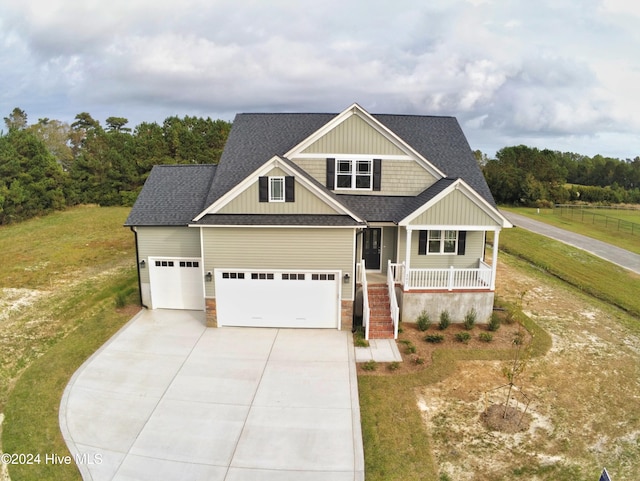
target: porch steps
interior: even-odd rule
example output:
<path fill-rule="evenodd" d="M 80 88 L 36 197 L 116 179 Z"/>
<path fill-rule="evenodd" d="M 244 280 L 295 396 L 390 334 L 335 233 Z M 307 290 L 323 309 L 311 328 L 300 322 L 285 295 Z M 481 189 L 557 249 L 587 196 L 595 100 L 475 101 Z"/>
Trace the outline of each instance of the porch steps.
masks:
<path fill-rule="evenodd" d="M 372 284 L 368 286 L 368 297 L 370 310 L 369 327 L 369 339 L 394 339 L 394 326 L 391 318 L 390 303 L 387 286 L 384 284 L 380 285 Z"/>

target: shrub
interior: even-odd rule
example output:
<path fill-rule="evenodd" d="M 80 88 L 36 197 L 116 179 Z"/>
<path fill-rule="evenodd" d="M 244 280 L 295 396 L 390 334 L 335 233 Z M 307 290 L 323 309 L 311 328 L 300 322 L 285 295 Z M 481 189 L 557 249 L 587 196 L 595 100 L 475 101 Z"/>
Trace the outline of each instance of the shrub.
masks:
<path fill-rule="evenodd" d="M 431 320 L 429 316 L 426 312 L 427 311 L 423 310 L 418 317 L 416 322 L 417 326 L 420 331 L 426 331 L 430 326 L 432 321 Z"/>
<path fill-rule="evenodd" d="M 461 333 L 457 333 L 455 337 L 457 341 L 467 344 L 471 338 L 471 334 L 468 332 L 459 332 Z"/>
<path fill-rule="evenodd" d="M 496 332 L 500 327 L 501 323 L 500 319 L 496 313 L 492 313 L 490 320 L 488 324 L 488 330 L 492 332 Z"/>
<path fill-rule="evenodd" d="M 485 332 L 483 332 L 479 334 L 479 337 L 480 341 L 486 342 L 490 342 L 493 340 L 493 336 L 491 333 Z"/>
<path fill-rule="evenodd" d="M 127 302 L 127 294 L 123 291 L 118 291 L 115 297 L 115 307 L 119 309 L 123 308 L 126 306 Z"/>
<path fill-rule="evenodd" d="M 444 330 L 448 328 L 451 322 L 451 318 L 449 312 L 445 310 L 441 312 L 440 317 L 439 328 L 440 330 Z"/>
<path fill-rule="evenodd" d="M 413 361 L 416 365 L 420 365 L 424 364 L 425 361 L 424 358 L 417 356 L 416 355 L 413 359 Z"/>
<path fill-rule="evenodd" d="M 365 371 L 373 371 L 377 369 L 377 364 L 374 360 L 370 360 L 363 364 L 362 367 Z"/>
<path fill-rule="evenodd" d="M 427 342 L 434 343 L 440 343 L 444 340 L 444 336 L 440 334 L 430 334 L 432 335 L 428 335 L 423 339 Z"/>
<path fill-rule="evenodd" d="M 397 361 L 393 361 L 395 362 L 392 362 L 387 366 L 388 370 L 393 371 L 395 371 L 399 369 L 400 367 L 400 363 Z"/>
<path fill-rule="evenodd" d="M 416 353 L 416 346 L 411 343 L 407 343 L 409 344 L 406 344 L 405 353 L 408 354 L 412 354 Z"/>
<path fill-rule="evenodd" d="M 470 330 L 472 330 L 475 324 L 477 316 L 477 312 L 476 312 L 475 308 L 473 308 L 465 315 L 464 324 L 465 329 Z"/>

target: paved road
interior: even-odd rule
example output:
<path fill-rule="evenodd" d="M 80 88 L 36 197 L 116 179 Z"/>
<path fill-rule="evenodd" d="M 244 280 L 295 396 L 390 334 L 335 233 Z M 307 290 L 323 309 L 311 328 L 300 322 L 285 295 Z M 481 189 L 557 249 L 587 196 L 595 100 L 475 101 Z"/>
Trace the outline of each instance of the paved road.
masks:
<path fill-rule="evenodd" d="M 625 268 L 640 274 L 640 255 L 631 252 L 606 243 L 541 222 L 533 220 L 527 217 L 509 212 L 501 211 L 514 225 L 557 240 L 580 249 L 587 251 L 599 257 Z"/>

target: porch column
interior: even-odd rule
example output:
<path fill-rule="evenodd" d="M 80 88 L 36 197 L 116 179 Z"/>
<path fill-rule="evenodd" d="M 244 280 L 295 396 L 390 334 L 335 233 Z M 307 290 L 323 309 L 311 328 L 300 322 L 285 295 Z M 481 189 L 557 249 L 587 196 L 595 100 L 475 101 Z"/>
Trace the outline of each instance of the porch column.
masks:
<path fill-rule="evenodd" d="M 492 256 L 492 263 L 491 286 L 491 291 L 495 291 L 496 278 L 497 270 L 497 260 L 499 240 L 500 229 L 496 229 L 494 232 L 494 238 Z"/>
<path fill-rule="evenodd" d="M 405 266 L 404 273 L 403 290 L 408 290 L 410 286 L 409 285 L 410 275 L 409 277 L 410 261 L 411 251 L 412 229 L 408 226 L 407 226 L 405 255 Z"/>

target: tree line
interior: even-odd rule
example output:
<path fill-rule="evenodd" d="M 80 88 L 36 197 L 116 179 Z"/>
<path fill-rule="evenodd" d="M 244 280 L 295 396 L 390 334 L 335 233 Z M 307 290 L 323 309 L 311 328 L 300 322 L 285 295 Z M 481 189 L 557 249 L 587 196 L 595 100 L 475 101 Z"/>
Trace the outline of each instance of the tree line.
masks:
<path fill-rule="evenodd" d="M 16 107 L 4 120 L 6 131 L 0 132 L 0 225 L 22 220 L 55 210 L 78 204 L 94 203 L 105 206 L 133 204 L 153 165 L 160 164 L 195 164 L 218 163 L 231 126 L 230 122 L 186 116 L 182 118 L 175 116 L 167 117 L 162 124 L 144 122 L 132 129 L 127 127 L 128 121 L 125 117 L 109 117 L 103 126 L 88 113 L 79 113 L 71 124 L 42 117 L 35 123 L 29 124 L 26 112 Z"/>
<path fill-rule="evenodd" d="M 26 112 L 16 107 L 4 120 L 6 130 L 0 131 L 0 225 L 22 220 L 77 204 L 121 205 L 128 206 L 133 204 L 153 165 L 160 164 L 197 164 L 218 163 L 231 127 L 229 122 L 207 118 L 170 116 L 161 123 L 143 122 L 131 130 L 125 117 L 108 117 L 103 126 L 87 112 L 77 114 L 72 124 L 42 117 L 35 123 L 29 125 Z M 589 157 L 579 154 L 538 149 L 522 145 L 502 148 L 491 160 L 479 151 L 474 152 L 497 203 L 532 206 L 542 206 L 575 201 L 607 203 L 640 203 L 640 157 L 623 160 L 599 156 Z"/>
<path fill-rule="evenodd" d="M 530 206 L 549 206 L 555 203 L 580 202 L 611 204 L 622 203 L 640 203 L 640 157 L 622 160 L 598 155 L 591 157 L 575 153 L 554 151 L 547 149 L 539 149 L 521 145 L 510 147 L 506 147 L 497 152 L 495 159 L 489 159 L 477 150 L 475 155 L 482 167 L 484 175 L 497 203 Z"/>

